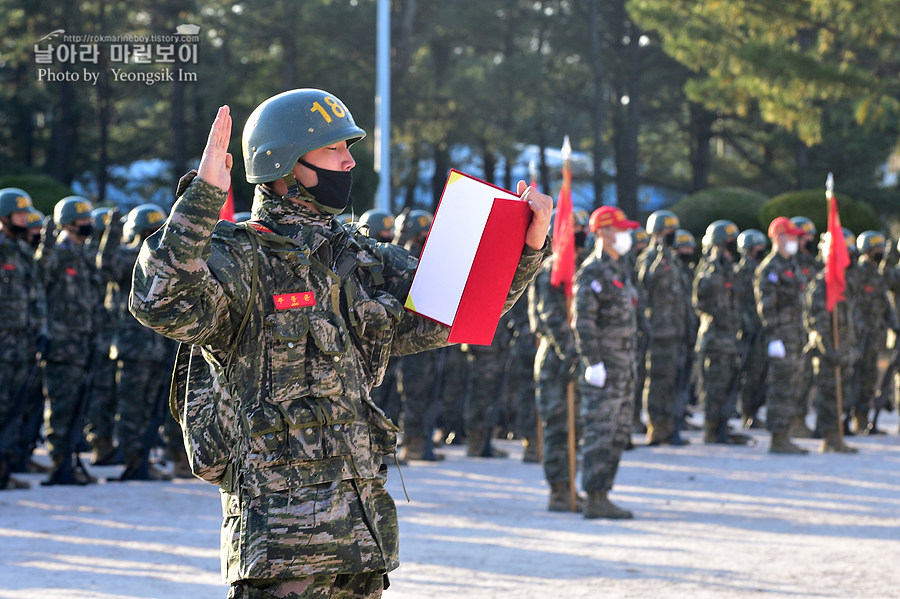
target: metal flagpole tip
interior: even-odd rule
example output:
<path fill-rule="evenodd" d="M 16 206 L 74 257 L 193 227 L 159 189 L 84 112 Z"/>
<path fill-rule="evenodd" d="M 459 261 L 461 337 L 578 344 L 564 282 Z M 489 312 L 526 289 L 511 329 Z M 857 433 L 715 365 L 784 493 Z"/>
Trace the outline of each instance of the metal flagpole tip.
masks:
<path fill-rule="evenodd" d="M 568 135 L 565 135 L 563 145 L 561 149 L 562 156 L 563 160 L 569 160 L 572 150 L 569 137 Z"/>

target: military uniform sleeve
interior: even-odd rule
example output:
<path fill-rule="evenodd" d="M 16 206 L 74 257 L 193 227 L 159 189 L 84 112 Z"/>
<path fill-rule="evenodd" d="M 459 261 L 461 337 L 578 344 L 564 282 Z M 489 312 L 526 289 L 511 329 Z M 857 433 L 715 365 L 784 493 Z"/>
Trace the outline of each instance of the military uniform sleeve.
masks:
<path fill-rule="evenodd" d="M 550 281 L 550 270 L 549 266 L 541 269 L 536 278 L 534 286 L 534 310 L 537 327 L 536 331 L 546 338 L 560 359 L 573 355 L 575 351 L 574 333 L 570 325 L 567 310 L 565 293 L 562 289 L 553 287 Z"/>
<path fill-rule="evenodd" d="M 250 258 L 232 243 L 213 243 L 213 233 L 220 207 L 224 203 L 226 193 L 198 178 L 192 178 L 186 187 L 183 182 L 178 186 L 185 189 L 162 228 L 145 240 L 135 265 L 129 302 L 131 312 L 139 322 L 165 336 L 179 341 L 221 349 L 229 346 L 243 316 L 249 296 L 251 269 L 247 264 Z"/>
<path fill-rule="evenodd" d="M 757 270 L 754 277 L 754 286 L 757 312 L 764 327 L 769 329 L 777 316 L 776 305 L 777 294 L 776 285 L 778 283 L 772 281 L 769 276 L 773 271 L 766 265 L 761 265 Z M 775 277 L 777 282 L 777 275 Z"/>
<path fill-rule="evenodd" d="M 577 272 L 573 288 L 573 304 L 574 336 L 577 353 L 585 361 L 585 365 L 592 365 L 600 361 L 600 351 L 599 344 L 602 337 L 596 315 L 600 312 L 600 294 L 605 283 L 592 268 L 582 268 Z"/>

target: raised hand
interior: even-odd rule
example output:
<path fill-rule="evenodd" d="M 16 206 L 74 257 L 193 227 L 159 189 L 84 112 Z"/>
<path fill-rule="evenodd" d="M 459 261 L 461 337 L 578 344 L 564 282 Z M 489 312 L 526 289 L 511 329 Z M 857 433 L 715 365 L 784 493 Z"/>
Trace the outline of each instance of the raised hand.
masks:
<path fill-rule="evenodd" d="M 516 192 L 522 200 L 526 200 L 533 213 L 532 221 L 526 232 L 525 243 L 531 249 L 538 250 L 542 248 L 548 232 L 553 208 L 553 198 L 536 190 L 524 181 L 518 181 Z"/>
<path fill-rule="evenodd" d="M 198 175 L 202 180 L 223 190 L 227 191 L 231 183 L 231 171 L 233 163 L 233 156 L 227 151 L 230 139 L 232 122 L 229 107 L 226 105 L 219 108 L 215 119 L 211 127 L 206 146 L 203 152 L 198 170 Z"/>

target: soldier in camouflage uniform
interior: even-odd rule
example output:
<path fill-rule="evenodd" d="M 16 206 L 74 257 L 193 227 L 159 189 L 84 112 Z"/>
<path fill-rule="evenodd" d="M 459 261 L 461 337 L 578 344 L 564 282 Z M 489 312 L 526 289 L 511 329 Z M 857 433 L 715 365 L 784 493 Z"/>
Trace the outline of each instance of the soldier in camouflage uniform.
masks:
<path fill-rule="evenodd" d="M 115 283 L 104 278 L 101 273 L 101 284 L 99 292 L 104 299 L 95 311 L 96 327 L 95 348 L 91 367 L 92 371 L 92 380 L 85 431 L 87 440 L 92 446 L 91 465 L 108 465 L 120 462 L 114 442 L 114 433 L 116 413 L 115 379 L 116 373 L 116 363 L 108 356 L 115 326 L 115 311 L 118 301 L 115 294 L 118 288 Z M 100 252 L 100 245 L 102 237 L 107 228 L 107 221 L 118 219 L 119 213 L 111 208 L 97 208 L 92 211 L 93 232 L 88 242 L 88 253 L 91 260 L 97 262 Z"/>
<path fill-rule="evenodd" d="M 811 281 L 823 267 L 822 262 L 817 259 L 818 232 L 813 221 L 807 217 L 801 216 L 795 216 L 790 219 L 793 224 L 804 232 L 798 240 L 798 251 L 795 257 L 799 271 L 806 281 Z M 804 358 L 802 375 L 797 400 L 797 412 L 792 420 L 790 436 L 800 438 L 810 438 L 816 435 L 806 424 L 806 420 L 813 391 L 814 375 L 813 370 L 812 355 L 807 353 Z"/>
<path fill-rule="evenodd" d="M 743 427 L 747 429 L 762 427 L 757 413 L 764 400 L 765 394 L 765 381 L 767 364 L 766 345 L 763 341 L 762 327 L 756 307 L 754 288 L 754 277 L 755 271 L 764 255 L 767 244 L 766 237 L 762 232 L 755 229 L 749 229 L 740 233 L 737 240 L 738 250 L 742 255 L 741 259 L 735 266 L 735 285 L 741 308 L 741 341 L 746 357 L 741 374 L 740 395 L 739 401 Z"/>
<path fill-rule="evenodd" d="M 0 381 L 0 431 L 4 445 L 0 450 L 0 488 L 25 488 L 27 484 L 10 476 L 10 472 L 18 458 L 16 454 L 20 447 L 20 426 L 37 406 L 28 406 L 25 398 L 21 396 L 33 354 L 34 334 L 48 337 L 43 288 L 30 247 L 25 241 L 28 230 L 28 220 L 32 205 L 30 194 L 18 188 L 0 188 Z"/>
<path fill-rule="evenodd" d="M 856 312 L 861 321 L 861 355 L 858 365 L 859 371 L 856 378 L 859 382 L 856 398 L 847 396 L 848 408 L 854 410 L 857 434 L 879 433 L 877 429 L 868 418 L 868 413 L 873 407 L 872 402 L 876 392 L 875 385 L 878 375 L 878 359 L 886 344 L 886 332 L 889 328 L 895 332 L 900 331 L 897 314 L 889 298 L 887 284 L 884 277 L 879 271 L 879 265 L 883 261 L 886 247 L 886 238 L 878 231 L 865 231 L 858 236 L 856 245 L 859 255 L 856 268 L 858 303 L 859 308 Z"/>
<path fill-rule="evenodd" d="M 99 275 L 86 250 L 85 241 L 92 233 L 91 203 L 83 197 L 70 196 L 59 201 L 54 208 L 54 221 L 61 230 L 54 244 L 51 239 L 45 239 L 38 251 L 37 258 L 40 264 L 48 303 L 48 325 L 51 339 L 50 348 L 43 362 L 45 393 L 48 405 L 45 414 L 46 439 L 53 470 L 46 484 L 86 484 L 93 481 L 80 469 L 73 470 L 71 461 L 77 444 L 81 438 L 86 406 L 83 387 L 86 379 L 95 338 L 94 320 L 96 307 L 100 304 Z"/>
<path fill-rule="evenodd" d="M 633 513 L 614 504 L 607 498 L 614 481 L 621 455 L 627 444 L 631 434 L 635 369 L 637 293 L 620 259 L 631 248 L 632 238 L 629 231 L 639 224 L 628 220 L 620 209 L 604 205 L 591 215 L 590 228 L 597 236 L 597 243 L 592 254 L 585 260 L 575 277 L 573 311 L 576 347 L 584 376 L 580 384 L 582 405 L 583 447 L 582 486 L 587 495 L 584 511 L 584 518 L 633 518 Z"/>
<path fill-rule="evenodd" d="M 750 438 L 729 433 L 727 422 L 736 406 L 729 404 L 729 396 L 737 391 L 740 362 L 739 334 L 741 325 L 739 292 L 734 271 L 733 257 L 737 252 L 738 227 L 732 221 L 718 220 L 708 226 L 706 233 L 710 246 L 709 252 L 698 267 L 693 283 L 692 304 L 701 322 L 695 348 L 701 367 L 700 394 L 705 416 L 703 439 L 705 443 L 746 443 Z"/>
<path fill-rule="evenodd" d="M 568 405 L 567 390 L 569 382 L 575 380 L 579 374 L 574 332 L 569 322 L 568 303 L 563 286 L 555 286 L 550 282 L 555 256 L 551 256 L 542 264 L 533 284 L 528 291 L 528 310 L 531 327 L 538 339 L 538 346 L 533 365 L 533 376 L 536 383 L 535 398 L 542 424 L 543 437 L 542 460 L 545 478 L 550 487 L 548 511 L 569 511 L 570 468 L 568 446 Z M 576 410 L 580 409 L 580 401 L 576 394 L 575 400 Z"/>
<path fill-rule="evenodd" d="M 164 407 L 158 399 L 167 374 L 171 369 L 171 359 L 174 354 L 170 340 L 139 323 L 127 309 L 133 269 L 143 240 L 160 228 L 167 214 L 155 204 L 143 204 L 130 211 L 124 224 L 132 241 L 125 245 L 119 244 L 124 230 L 119 222 L 110 223 L 103 238 L 98 266 L 103 274 L 118 287 L 116 295 L 119 301 L 115 308 L 115 331 L 109 350 L 109 358 L 116 361 L 117 439 L 126 464 L 120 480 L 168 480 L 172 477 L 149 462 L 152 439 L 156 438 L 156 431 L 149 431 L 149 427 L 160 409 Z"/>
<path fill-rule="evenodd" d="M 257 185 L 249 224 L 215 223 L 230 184 L 232 159 L 227 151 L 232 123 L 227 105 L 219 109 L 197 172 L 184 177 L 179 186 L 179 197 L 162 229 L 145 241 L 136 264 L 130 306 L 139 321 L 172 338 L 199 346 L 226 394 L 221 397 L 238 413 L 234 459 L 220 484 L 223 490 L 223 571 L 233 597 L 381 596 L 387 572 L 398 566 L 396 509 L 384 486 L 386 470 L 380 455 L 394 451 L 396 427 L 373 405 L 368 392 L 382 379 L 389 354 L 407 354 L 446 345 L 449 328 L 402 309 L 417 261 L 399 247 L 350 233 L 332 217 L 348 206 L 353 160 L 347 147 L 365 135 L 339 99 L 318 89 L 290 90 L 264 101 L 248 118 L 242 142 L 247 180 Z M 518 191 L 534 212 L 506 308 L 523 292 L 543 257 L 552 200 L 519 182 Z"/>
<path fill-rule="evenodd" d="M 689 412 L 686 404 L 695 405 L 699 404 L 696 389 L 701 377 L 700 364 L 696 359 L 695 348 L 700 321 L 692 304 L 690 291 L 685 296 L 686 325 L 684 345 L 681 355 L 681 363 L 679 367 L 685 369 L 676 376 L 676 419 L 680 417 L 680 421 L 676 420 L 676 430 L 679 435 L 673 435 L 672 443 L 677 445 L 688 443 L 679 434 L 684 427 L 697 429 L 687 419 Z M 695 259 L 696 241 L 692 233 L 685 229 L 677 229 L 673 244 L 673 248 L 678 256 L 685 289 L 692 289 L 697 263 Z M 705 258 L 709 253 L 705 250 L 700 257 Z"/>
<path fill-rule="evenodd" d="M 537 415 L 535 381 L 533 376 L 537 343 L 528 316 L 528 300 L 524 297 L 508 311 L 513 339 L 511 349 L 512 361 L 508 382 L 510 414 L 516 432 L 523 444 L 523 461 L 527 463 L 540 463 L 541 457 L 538 452 L 537 435 Z"/>
<path fill-rule="evenodd" d="M 636 362 L 637 366 L 634 393 L 633 433 L 646 434 L 646 427 L 641 418 L 641 414 L 643 406 L 643 391 L 646 375 L 646 351 L 649 339 L 645 330 L 646 322 L 640 311 L 638 317 L 638 343 L 636 353 Z M 631 278 L 632 284 L 637 288 L 637 274 L 636 263 L 637 257 L 650 244 L 650 236 L 643 227 L 639 226 L 631 231 L 632 237 L 632 248 L 622 258 Z"/>
<path fill-rule="evenodd" d="M 394 235 L 393 230 L 395 221 L 394 216 L 382 210 L 374 209 L 369 209 L 360 216 L 359 223 L 360 227 L 367 227 L 367 236 L 380 242 L 392 242 Z"/>
<path fill-rule="evenodd" d="M 686 298 L 691 293 L 685 282 L 679 259 L 673 248 L 679 221 L 675 214 L 667 210 L 657 210 L 648 217 L 646 230 L 652 235 L 653 241 L 637 258 L 639 305 L 640 317 L 646 320 L 644 330 L 648 332 L 648 344 L 646 362 L 646 378 L 643 397 L 644 407 L 648 415 L 647 442 L 651 445 L 670 443 L 675 432 L 675 390 L 679 366 L 683 359 L 685 338 L 687 333 L 687 312 Z"/>
<path fill-rule="evenodd" d="M 832 313 L 827 310 L 825 272 L 822 268 L 809 284 L 805 294 L 804 324 L 809 335 L 808 353 L 814 356 L 814 383 L 818 390 L 815 404 L 817 415 L 817 426 L 821 431 L 823 440 L 821 452 L 857 453 L 856 449 L 845 444 L 839 431 L 841 422 L 837 407 L 837 371 L 839 371 L 842 393 L 845 402 L 849 398 L 854 365 L 858 359 L 857 321 L 852 293 L 845 293 L 845 299 L 836 303 L 833 309 L 837 312 L 838 334 L 838 345 L 835 347 L 834 319 Z M 827 256 L 830 235 L 827 231 L 821 238 L 822 256 Z"/>
<path fill-rule="evenodd" d="M 805 333 L 802 322 L 803 315 L 802 296 L 806 283 L 795 259 L 799 243 L 798 238 L 804 232 L 785 217 L 778 217 L 770 223 L 768 234 L 773 246 L 771 251 L 762 261 L 755 272 L 754 283 L 757 311 L 763 326 L 764 335 L 767 345 L 768 366 L 766 382 L 767 429 L 773 434 L 769 453 L 788 454 L 804 454 L 809 452 L 790 441 L 791 425 L 797 413 L 798 397 L 803 369 Z"/>

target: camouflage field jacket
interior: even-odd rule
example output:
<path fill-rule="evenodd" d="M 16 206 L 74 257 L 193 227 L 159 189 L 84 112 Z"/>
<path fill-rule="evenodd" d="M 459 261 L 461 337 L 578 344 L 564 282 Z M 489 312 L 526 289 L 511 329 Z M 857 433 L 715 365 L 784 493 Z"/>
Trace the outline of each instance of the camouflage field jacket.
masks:
<path fill-rule="evenodd" d="M 394 451 L 396 428 L 371 401 L 368 393 L 383 377 L 389 355 L 409 354 L 446 345 L 449 328 L 402 309 L 417 262 L 403 248 L 352 234 L 331 218 L 284 201 L 257 186 L 251 228 L 215 222 L 226 193 L 189 174 L 179 186 L 181 194 L 164 226 L 144 242 L 135 269 L 129 308 L 139 321 L 170 338 L 201 347 L 222 385 L 230 389 L 235 409 L 243 423 L 235 489 L 223 494 L 223 571 L 228 582 L 248 578 L 298 577 L 319 574 L 390 570 L 397 566 L 396 508 L 383 487 L 385 474 L 380 455 Z M 506 309 L 524 292 L 546 252 L 524 249 L 513 281 Z M 250 234 L 258 241 L 258 290 L 249 311 L 254 246 Z M 250 315 L 242 336 L 234 339 L 246 314 Z"/>

